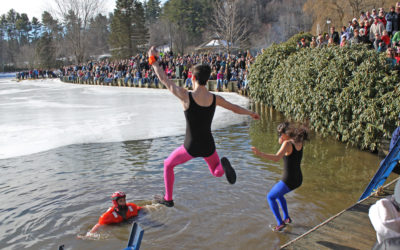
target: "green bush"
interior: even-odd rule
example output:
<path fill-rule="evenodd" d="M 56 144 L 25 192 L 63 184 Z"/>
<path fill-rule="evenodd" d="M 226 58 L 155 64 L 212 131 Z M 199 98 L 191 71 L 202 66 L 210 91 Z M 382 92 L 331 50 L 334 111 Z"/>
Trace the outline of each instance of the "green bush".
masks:
<path fill-rule="evenodd" d="M 249 73 L 249 82 L 253 82 L 250 88 L 250 92 L 251 96 L 255 101 L 263 103 L 268 105 L 273 106 L 273 93 L 271 88 L 265 88 L 265 86 L 269 86 L 276 67 L 282 62 L 286 60 L 289 55 L 297 51 L 297 42 L 304 36 L 307 40 L 311 40 L 311 34 L 307 33 L 305 34 L 301 33 L 294 36 L 286 42 L 279 45 L 274 44 L 266 50 L 258 57 L 252 66 Z"/>
<path fill-rule="evenodd" d="M 352 143 L 363 149 L 375 151 L 379 145 L 382 138 L 389 138 L 396 125 L 397 117 L 400 111 L 399 100 L 399 79 L 398 72 L 387 65 L 384 54 L 380 54 L 362 45 L 358 46 L 341 48 L 337 46 L 318 49 L 296 49 L 296 41 L 305 35 L 300 33 L 284 44 L 271 46 L 260 56 L 256 60 L 250 72 L 250 95 L 255 101 L 271 106 L 297 121 L 308 121 L 313 129 L 324 136 L 334 136 L 340 141 Z"/>

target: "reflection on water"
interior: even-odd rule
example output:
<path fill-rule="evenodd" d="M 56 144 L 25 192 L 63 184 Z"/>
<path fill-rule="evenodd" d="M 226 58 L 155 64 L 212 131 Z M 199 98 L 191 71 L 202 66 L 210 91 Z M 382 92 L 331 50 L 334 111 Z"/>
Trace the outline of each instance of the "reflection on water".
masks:
<path fill-rule="evenodd" d="M 215 131 L 215 139 L 219 155 L 228 157 L 237 171 L 238 177 L 236 185 L 229 185 L 224 177 L 216 178 L 211 175 L 205 162 L 201 159 L 196 159 L 175 168 L 174 208 L 159 206 L 152 207 L 147 213 L 142 213 L 135 219 L 145 230 L 142 249 L 274 249 L 294 238 L 336 213 L 348 207 L 357 200 L 375 172 L 380 160 L 377 156 L 313 134 L 310 141 L 305 145 L 302 166 L 304 178 L 303 185 L 287 196 L 289 211 L 294 221 L 284 233 L 273 233 L 268 226 L 275 222 L 265 199 L 266 193 L 280 179 L 282 172 L 282 162 L 275 163 L 257 157 L 252 154 L 250 147 L 255 146 L 266 152 L 276 152 L 279 147 L 275 126 L 286 119 L 276 112 L 264 108 L 259 110 L 263 117 L 261 121 L 249 121 Z M 84 234 L 97 222 L 98 218 L 111 204 L 109 197 L 116 189 L 127 192 L 127 199 L 143 206 L 151 204 L 153 195 L 163 192 L 163 160 L 184 141 L 182 136 L 127 142 L 71 145 L 31 155 L 1 160 L 0 193 L 0 242 L 3 249 L 55 249 L 63 243 L 67 249 L 123 249 L 127 244 L 130 228 L 129 224 L 102 227 L 99 240 L 79 240 L 76 235 Z"/>

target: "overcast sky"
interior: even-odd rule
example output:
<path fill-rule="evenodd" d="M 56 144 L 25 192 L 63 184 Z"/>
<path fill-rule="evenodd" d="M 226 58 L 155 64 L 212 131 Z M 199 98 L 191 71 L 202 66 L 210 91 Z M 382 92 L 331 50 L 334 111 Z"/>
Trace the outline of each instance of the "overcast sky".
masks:
<path fill-rule="evenodd" d="M 45 10 L 49 10 L 50 5 L 54 1 L 50 0 L 1 0 L 0 7 L 0 15 L 5 14 L 12 8 L 17 12 L 21 14 L 26 13 L 31 21 L 33 15 L 41 21 L 41 15 Z M 105 9 L 105 13 L 113 12 L 115 5 L 116 0 L 104 0 L 106 4 Z M 162 0 L 161 3 L 165 2 L 167 0 Z"/>

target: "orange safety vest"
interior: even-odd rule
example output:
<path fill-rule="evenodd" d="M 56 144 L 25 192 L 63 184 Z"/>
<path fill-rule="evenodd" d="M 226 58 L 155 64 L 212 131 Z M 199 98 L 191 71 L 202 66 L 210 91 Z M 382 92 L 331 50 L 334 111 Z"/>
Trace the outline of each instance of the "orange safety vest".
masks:
<path fill-rule="evenodd" d="M 98 224 L 103 225 L 109 224 L 118 223 L 122 222 L 124 220 L 122 216 L 118 214 L 115 210 L 115 206 L 111 206 L 99 219 L 99 220 Z M 142 208 L 133 203 L 127 203 L 126 217 L 127 219 L 138 215 L 138 211 Z"/>

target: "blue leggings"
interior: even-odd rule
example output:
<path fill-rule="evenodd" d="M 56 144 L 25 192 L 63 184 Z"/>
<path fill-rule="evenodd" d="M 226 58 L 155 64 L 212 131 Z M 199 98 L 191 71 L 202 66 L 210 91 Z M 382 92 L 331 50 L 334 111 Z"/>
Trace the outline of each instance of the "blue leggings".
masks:
<path fill-rule="evenodd" d="M 283 221 L 281 217 L 278 205 L 276 201 L 277 199 L 283 211 L 283 213 L 284 219 L 288 219 L 289 217 L 286 200 L 285 201 L 284 195 L 289 192 L 291 191 L 283 181 L 279 181 L 278 183 L 273 186 L 273 187 L 267 195 L 267 199 L 271 209 L 276 219 L 277 223 L 277 225 L 279 225 L 283 224 Z"/>

